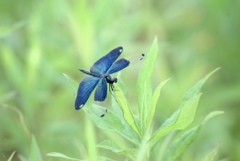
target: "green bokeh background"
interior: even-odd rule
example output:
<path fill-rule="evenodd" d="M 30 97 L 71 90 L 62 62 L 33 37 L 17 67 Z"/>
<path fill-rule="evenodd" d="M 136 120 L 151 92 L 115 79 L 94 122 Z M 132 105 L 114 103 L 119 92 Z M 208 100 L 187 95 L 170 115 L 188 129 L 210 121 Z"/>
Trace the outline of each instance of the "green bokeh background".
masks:
<path fill-rule="evenodd" d="M 107 138 L 119 137 L 115 134 L 97 129 L 83 111 L 74 111 L 74 104 L 76 89 L 72 89 L 62 73 L 66 73 L 79 83 L 84 75 L 78 71 L 78 67 L 88 70 L 95 61 L 112 49 L 118 46 L 124 46 L 123 57 L 141 53 L 147 53 L 155 36 L 158 37 L 160 51 L 152 82 L 153 89 L 162 81 L 172 77 L 170 82 L 165 86 L 159 101 L 155 117 L 155 126 L 157 127 L 176 110 L 185 91 L 202 77 L 217 67 L 222 67 L 205 85 L 202 91 L 203 95 L 200 101 L 195 122 L 199 122 L 209 112 L 215 110 L 223 110 L 226 114 L 216 117 L 205 126 L 197 140 L 192 144 L 183 156 L 183 161 L 193 157 L 201 158 L 220 142 L 220 147 L 218 159 L 223 160 L 235 161 L 240 160 L 240 133 L 239 128 L 240 114 L 240 67 L 239 63 L 240 59 L 239 47 L 240 37 L 240 1 L 234 0 L 183 0 L 177 1 L 157 0 L 129 1 L 125 0 L 119 1 L 104 0 L 100 1 L 92 0 L 53 0 L 49 1 L 25 0 L 21 1 L 5 0 L 0 0 L 0 160 L 6 160 L 14 150 L 17 154 L 13 160 L 18 160 L 18 156 L 28 157 L 31 143 L 31 135 L 35 136 L 44 160 L 55 160 L 45 155 L 50 152 L 57 151 L 73 157 L 82 159 L 88 158 L 91 153 L 91 145 L 96 144 Z M 126 92 L 129 102 L 133 105 L 137 103 L 136 88 L 137 74 L 142 63 L 123 69 L 119 78 L 121 88 Z M 124 156 L 120 156 L 105 150 L 98 149 L 98 155 L 107 156 L 116 160 L 124 160 Z M 95 102 L 91 97 L 84 109 L 91 105 Z M 109 94 L 107 102 L 112 99 Z M 118 141 L 125 142 L 120 137 Z"/>

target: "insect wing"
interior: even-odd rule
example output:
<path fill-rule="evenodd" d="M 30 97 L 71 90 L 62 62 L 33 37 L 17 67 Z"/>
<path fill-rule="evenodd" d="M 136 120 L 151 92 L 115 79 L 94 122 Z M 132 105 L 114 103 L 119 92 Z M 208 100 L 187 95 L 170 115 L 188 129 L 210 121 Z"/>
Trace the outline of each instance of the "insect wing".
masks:
<path fill-rule="evenodd" d="M 130 57 L 123 58 L 114 63 L 108 70 L 106 74 L 111 74 L 119 71 L 130 65 L 134 64 L 140 61 L 143 61 L 145 57 L 145 54 L 135 54 L 137 55 L 128 56 Z"/>
<path fill-rule="evenodd" d="M 124 59 L 128 60 L 130 63 L 130 65 L 134 65 L 132 64 L 138 63 L 144 60 L 145 58 L 145 54 L 141 53 L 143 54 L 137 54 L 126 57 Z"/>
<path fill-rule="evenodd" d="M 105 78 L 102 79 L 101 78 L 98 84 L 95 92 L 94 99 L 96 101 L 104 101 L 107 96 L 107 83 Z"/>
<path fill-rule="evenodd" d="M 99 78 L 91 76 L 86 76 L 86 78 L 85 76 L 81 82 L 80 82 L 78 90 L 77 95 L 75 102 L 75 109 L 78 110 L 82 108 L 87 101 L 90 95 L 96 86 L 99 81 Z"/>
<path fill-rule="evenodd" d="M 94 63 L 90 70 L 92 73 L 99 74 L 105 74 L 110 67 L 116 60 L 122 52 L 123 50 L 123 48 L 122 47 L 118 47 L 114 49 Z"/>
<path fill-rule="evenodd" d="M 129 65 L 130 63 L 131 62 L 125 59 L 121 59 L 119 60 L 112 65 L 107 72 L 107 74 L 111 74 L 119 71 L 123 69 Z"/>

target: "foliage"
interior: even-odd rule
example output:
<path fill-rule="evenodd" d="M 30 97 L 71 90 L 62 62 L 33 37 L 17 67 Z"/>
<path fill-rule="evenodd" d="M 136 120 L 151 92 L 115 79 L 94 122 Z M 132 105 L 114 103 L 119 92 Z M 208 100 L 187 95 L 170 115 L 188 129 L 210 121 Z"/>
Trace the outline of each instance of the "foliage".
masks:
<path fill-rule="evenodd" d="M 160 83 L 152 95 L 151 88 L 151 78 L 153 73 L 154 65 L 153 60 L 158 56 L 158 49 L 157 41 L 156 37 L 148 53 L 144 62 L 138 78 L 139 111 L 139 115 L 135 115 L 129 105 L 129 104 L 120 88 L 115 83 L 113 91 L 116 101 L 121 110 L 122 115 L 115 115 L 110 109 L 104 118 L 99 117 L 97 110 L 92 108 L 84 110 L 98 127 L 104 130 L 110 130 L 115 132 L 126 138 L 132 145 L 132 147 L 121 149 L 118 144 L 117 140 L 106 140 L 98 144 L 98 147 L 110 150 L 115 153 L 124 155 L 130 159 L 140 161 L 149 160 L 152 150 L 156 143 L 158 143 L 160 139 L 171 132 L 178 130 L 185 130 L 185 132 L 178 138 L 171 143 L 162 160 L 177 160 L 192 142 L 195 140 L 201 129 L 202 125 L 206 123 L 208 119 L 222 113 L 217 111 L 211 113 L 200 123 L 195 127 L 187 131 L 185 129 L 193 122 L 199 100 L 201 95 L 200 90 L 205 82 L 218 68 L 207 75 L 188 90 L 183 98 L 178 110 L 173 113 L 171 117 L 166 120 L 157 131 L 152 134 L 152 129 L 154 113 L 159 95 L 161 91 L 161 87 L 169 80 Z M 73 86 L 77 87 L 76 84 L 68 75 L 64 74 L 64 75 Z M 60 153 L 52 153 L 52 156 L 56 156 L 66 158 L 66 156 Z"/>
<path fill-rule="evenodd" d="M 136 156 L 135 160 L 141 160 L 147 157 L 149 160 L 179 158 L 183 160 L 240 160 L 239 127 L 240 92 L 239 55 L 239 44 L 240 38 L 238 30 L 240 26 L 239 11 L 240 1 L 210 1 L 206 0 L 198 1 L 191 1 L 181 0 L 176 2 L 151 0 L 145 1 L 112 1 L 108 0 L 96 1 L 77 0 L 65 1 L 40 1 L 34 0 L 12 1 L 2 0 L 0 4 L 0 140 L 0 160 L 23 161 L 32 159 L 57 161 L 74 159 L 89 160 L 123 160 Z M 74 111 L 74 103 L 76 88 L 83 76 L 77 68 L 89 69 L 93 62 L 110 50 L 120 45 L 124 47 L 123 57 L 140 53 L 146 53 L 154 36 L 157 37 L 149 51 L 147 58 L 143 64 L 139 63 L 126 69 L 117 75 L 119 81 L 115 88 L 115 99 L 109 94 L 106 102 L 94 105 L 91 97 L 83 110 Z M 186 92 L 198 79 L 203 81 L 198 83 L 199 87 L 192 86 L 200 91 L 194 91 L 187 96 Z M 214 74 L 209 79 L 203 75 L 220 66 L 222 70 Z M 219 112 L 208 113 L 217 110 L 225 111 L 225 115 L 204 122 Z M 61 74 L 67 72 L 66 79 Z M 106 114 L 103 118 L 99 117 L 102 113 Z M 62 153 L 49 153 L 54 151 Z"/>

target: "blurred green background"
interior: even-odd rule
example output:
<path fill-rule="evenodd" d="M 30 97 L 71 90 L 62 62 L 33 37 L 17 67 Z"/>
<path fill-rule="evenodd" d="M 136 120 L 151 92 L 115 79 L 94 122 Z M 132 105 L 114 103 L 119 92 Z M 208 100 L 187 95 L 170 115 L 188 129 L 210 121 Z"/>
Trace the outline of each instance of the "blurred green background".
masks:
<path fill-rule="evenodd" d="M 75 111 L 74 104 L 76 90 L 72 88 L 61 73 L 66 73 L 79 83 L 84 75 L 77 70 L 80 68 L 88 70 L 95 61 L 112 49 L 118 46 L 124 46 L 123 57 L 141 53 L 147 53 L 155 36 L 158 36 L 160 54 L 158 58 L 152 82 L 153 89 L 162 81 L 172 77 L 170 82 L 165 85 L 159 101 L 155 119 L 155 126 L 157 127 L 176 110 L 185 91 L 202 77 L 217 67 L 222 67 L 203 87 L 203 95 L 200 101 L 195 122 L 201 121 L 206 114 L 214 110 L 224 110 L 225 114 L 212 119 L 204 128 L 197 140 L 191 145 L 182 158 L 202 157 L 220 142 L 220 148 L 218 156 L 218 160 L 240 161 L 240 132 L 239 128 L 240 114 L 240 67 L 239 63 L 240 59 L 239 47 L 240 37 L 240 0 L 182 0 L 178 1 L 156 0 L 131 1 L 125 0 L 119 1 L 103 0 L 99 1 L 93 0 L 54 0 L 48 1 L 26 0 L 21 1 L 5 0 L 0 0 L 0 151 L 0 160 L 6 160 L 14 150 L 16 154 L 14 160 L 18 160 L 19 156 L 28 158 L 31 144 L 31 135 L 35 136 L 44 160 L 55 160 L 45 155 L 53 150 L 76 158 L 87 159 L 91 154 L 91 147 L 105 139 L 118 136 L 114 134 L 97 129 L 83 111 Z M 129 104 L 136 104 L 136 85 L 137 75 L 141 64 L 129 67 L 121 72 L 120 81 L 121 88 L 128 93 Z M 97 153 L 102 156 L 107 156 L 116 160 L 124 160 L 124 156 L 120 156 L 105 150 L 97 149 Z M 84 109 L 94 103 L 91 97 Z M 109 94 L 108 101 L 112 99 Z"/>

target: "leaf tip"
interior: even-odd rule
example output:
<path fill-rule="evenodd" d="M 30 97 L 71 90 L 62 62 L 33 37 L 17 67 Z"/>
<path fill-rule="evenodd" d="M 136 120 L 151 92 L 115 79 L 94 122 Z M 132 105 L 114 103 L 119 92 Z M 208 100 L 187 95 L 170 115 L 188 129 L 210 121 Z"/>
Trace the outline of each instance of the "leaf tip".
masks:
<path fill-rule="evenodd" d="M 224 113 L 224 111 L 215 111 L 211 112 L 206 116 L 202 122 L 202 126 L 203 125 L 210 119 L 216 116 Z"/>

